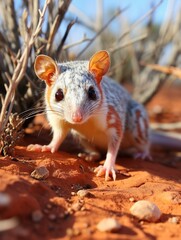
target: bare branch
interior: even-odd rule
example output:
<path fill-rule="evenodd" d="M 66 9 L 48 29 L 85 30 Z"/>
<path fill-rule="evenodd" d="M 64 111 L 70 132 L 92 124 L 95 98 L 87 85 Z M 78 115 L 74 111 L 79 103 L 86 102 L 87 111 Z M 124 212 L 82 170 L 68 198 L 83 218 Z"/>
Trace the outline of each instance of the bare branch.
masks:
<path fill-rule="evenodd" d="M 50 0 L 46 0 L 43 8 L 42 13 L 40 10 L 40 16 L 38 24 L 35 30 L 32 34 L 24 49 L 24 50 L 20 58 L 14 71 L 14 73 L 12 77 L 12 83 L 9 87 L 6 95 L 4 100 L 0 116 L 0 134 L 3 130 L 3 129 L 7 122 L 9 117 L 9 115 L 6 116 L 6 118 L 5 118 L 6 112 L 9 106 L 10 111 L 13 105 L 13 101 L 12 103 L 11 100 L 14 99 L 15 93 L 16 88 L 19 83 L 23 77 L 27 66 L 28 58 L 30 51 L 35 40 L 41 29 L 43 22 L 45 13 Z"/>
<path fill-rule="evenodd" d="M 66 50 L 72 47 L 74 47 L 83 43 L 87 41 L 91 41 L 91 39 L 90 39 L 85 36 L 79 41 L 71 44 L 69 44 L 64 46 L 63 49 L 64 50 Z"/>
<path fill-rule="evenodd" d="M 75 23 L 76 22 L 76 18 L 75 20 L 71 21 L 68 25 L 64 35 L 61 42 L 60 42 L 59 46 L 58 46 L 56 51 L 58 56 L 60 55 L 61 51 L 66 40 L 70 30 Z"/>
<path fill-rule="evenodd" d="M 165 73 L 166 74 L 170 74 L 175 76 L 175 77 L 180 79 L 181 81 L 181 69 L 176 67 L 170 66 L 163 66 L 156 64 L 148 64 L 141 62 L 141 64 L 146 66 L 152 69 L 153 70 L 154 70 Z"/>
<path fill-rule="evenodd" d="M 14 2 L 13 0 L 9 0 L 5 1 L 0 1 L 0 7 L 2 15 L 4 15 L 5 25 L 6 30 L 7 29 L 6 33 L 8 38 L 10 39 L 11 49 L 12 47 L 13 51 L 17 52 L 20 47 L 20 41 L 18 33 L 18 25 L 15 11 Z M 8 30 L 6 27 L 7 25 L 8 26 Z"/>
<path fill-rule="evenodd" d="M 96 31 L 96 29 L 93 21 L 87 17 L 87 15 L 80 10 L 73 4 L 71 4 L 69 10 L 78 17 L 78 21 L 77 22 L 82 24 L 86 27 L 93 31 Z"/>
<path fill-rule="evenodd" d="M 99 30 L 96 34 L 91 40 L 83 49 L 84 50 L 80 50 L 82 51 L 78 53 L 77 58 L 79 58 L 87 49 L 96 39 L 110 24 L 114 19 L 122 13 L 121 9 L 120 11 L 119 9 L 112 17 L 102 28 L 102 29 Z"/>
<path fill-rule="evenodd" d="M 148 35 L 147 34 L 143 34 L 143 35 L 136 38 L 134 38 L 130 41 L 128 41 L 125 43 L 119 45 L 115 47 L 111 47 L 107 50 L 111 53 L 113 53 L 121 49 L 129 46 L 134 44 L 135 43 L 140 41 L 148 37 Z"/>
<path fill-rule="evenodd" d="M 52 45 L 53 39 L 54 41 L 55 33 L 57 32 L 62 20 L 63 20 L 65 14 L 71 2 L 71 0 L 66 0 L 68 1 L 61 1 L 61 4 L 58 9 L 58 13 L 56 17 L 50 30 L 50 32 L 47 45 L 46 50 L 48 52 L 50 52 Z"/>
<path fill-rule="evenodd" d="M 143 21 L 155 11 L 163 1 L 164 0 L 160 0 L 155 6 L 140 18 L 134 23 L 130 26 L 130 28 L 119 37 L 119 41 L 121 40 L 134 29 Z"/>

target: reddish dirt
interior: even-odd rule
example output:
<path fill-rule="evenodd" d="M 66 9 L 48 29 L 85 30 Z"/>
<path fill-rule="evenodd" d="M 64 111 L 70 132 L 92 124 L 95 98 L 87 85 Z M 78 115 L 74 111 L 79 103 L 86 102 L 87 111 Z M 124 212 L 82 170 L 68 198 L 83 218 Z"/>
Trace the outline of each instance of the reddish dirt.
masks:
<path fill-rule="evenodd" d="M 0 192 L 7 193 L 11 198 L 11 203 L 5 208 L 0 208 L 0 226 L 2 220 L 14 218 L 17 222 L 17 226 L 11 229 L 0 232 L 0 240 L 28 239 L 32 240 L 51 239 L 127 239 L 131 240 L 150 239 L 181 239 L 181 153 L 177 152 L 171 152 L 166 149 L 152 153 L 153 157 L 153 161 L 134 160 L 130 158 L 118 157 L 116 166 L 118 171 L 116 182 L 111 181 L 105 182 L 104 178 L 95 176 L 92 169 L 100 163 L 89 163 L 77 158 L 76 153 L 77 146 L 69 139 L 65 142 L 60 151 L 54 154 L 30 152 L 26 150 L 26 145 L 30 143 L 48 143 L 51 138 L 49 129 L 41 130 L 42 118 L 37 118 L 34 124 L 26 130 L 26 134 L 22 144 L 16 147 L 15 155 L 13 158 L 7 157 L 0 157 Z M 147 106 L 151 120 L 162 122 L 170 122 L 181 121 L 181 88 L 171 88 L 162 90 Z M 140 221 L 131 216 L 129 209 L 133 205 L 133 201 L 141 200 L 143 199 L 150 200 L 156 204 L 162 212 L 161 219 L 155 223 Z M 123 227 L 117 233 L 101 233 L 96 228 L 97 222 L 106 217 L 115 217 Z M 35 180 L 30 175 L 33 170 L 39 166 L 45 166 L 50 172 L 49 177 L 45 180 Z M 75 194 L 80 189 L 88 189 L 90 195 L 82 199 Z M 32 217 L 37 213 L 39 209 L 43 215 L 42 219 L 36 222 Z M 177 224 L 169 221 L 174 217 L 178 217 L 179 222 Z M 155 111 L 155 106 L 159 106 L 159 113 Z"/>

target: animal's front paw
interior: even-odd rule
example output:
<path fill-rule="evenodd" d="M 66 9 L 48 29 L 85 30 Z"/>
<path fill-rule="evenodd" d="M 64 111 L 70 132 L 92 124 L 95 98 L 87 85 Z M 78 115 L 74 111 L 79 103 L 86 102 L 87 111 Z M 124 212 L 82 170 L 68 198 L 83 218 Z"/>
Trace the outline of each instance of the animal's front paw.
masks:
<path fill-rule="evenodd" d="M 116 179 L 116 171 L 114 167 L 115 166 L 110 165 L 112 166 L 107 166 L 104 164 L 105 165 L 101 165 L 94 170 L 95 173 L 97 173 L 96 176 L 100 176 L 105 175 L 105 181 L 108 181 L 109 177 L 109 175 L 112 175 L 113 180 L 115 181 Z"/>
<path fill-rule="evenodd" d="M 89 153 L 80 153 L 79 152 L 78 157 L 86 161 L 96 161 L 100 160 L 100 156 L 101 157 L 99 153 L 97 152 L 91 152 Z"/>
<path fill-rule="evenodd" d="M 32 145 L 28 145 L 27 148 L 28 151 L 44 152 L 50 152 L 54 153 L 55 152 L 54 148 L 50 145 L 44 145 L 34 144 L 30 144 Z"/>

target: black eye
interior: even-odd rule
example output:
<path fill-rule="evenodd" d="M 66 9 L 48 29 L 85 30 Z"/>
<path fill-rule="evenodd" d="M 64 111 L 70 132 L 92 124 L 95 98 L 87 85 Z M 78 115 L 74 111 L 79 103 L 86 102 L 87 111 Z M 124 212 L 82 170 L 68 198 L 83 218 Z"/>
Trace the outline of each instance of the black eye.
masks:
<path fill-rule="evenodd" d="M 96 100 L 97 98 L 96 93 L 93 87 L 91 87 L 93 86 L 89 87 L 88 92 L 88 96 L 90 100 Z"/>
<path fill-rule="evenodd" d="M 56 93 L 55 94 L 55 98 L 57 102 L 58 102 L 62 100 L 63 100 L 64 96 L 62 89 L 58 89 Z"/>

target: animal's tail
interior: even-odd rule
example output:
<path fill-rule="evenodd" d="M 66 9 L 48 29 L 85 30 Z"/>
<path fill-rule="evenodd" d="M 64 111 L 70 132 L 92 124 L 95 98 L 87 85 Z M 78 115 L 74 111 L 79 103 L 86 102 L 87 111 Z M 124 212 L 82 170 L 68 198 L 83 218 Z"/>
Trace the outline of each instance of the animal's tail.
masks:
<path fill-rule="evenodd" d="M 168 133 L 161 131 L 159 131 L 151 130 L 150 135 L 151 148 L 156 149 L 160 149 L 165 148 L 163 149 L 168 149 L 168 151 L 181 151 L 181 134 L 175 133 Z"/>

